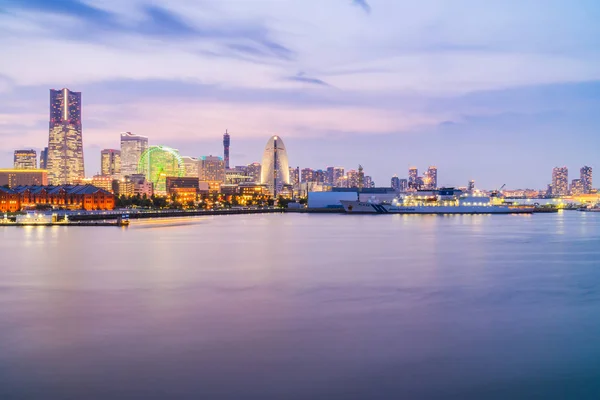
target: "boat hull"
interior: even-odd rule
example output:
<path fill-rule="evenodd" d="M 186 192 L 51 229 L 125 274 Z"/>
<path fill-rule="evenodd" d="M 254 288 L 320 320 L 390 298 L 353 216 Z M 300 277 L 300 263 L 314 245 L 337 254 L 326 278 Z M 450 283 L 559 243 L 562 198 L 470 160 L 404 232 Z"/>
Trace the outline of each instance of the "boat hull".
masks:
<path fill-rule="evenodd" d="M 396 206 L 389 204 L 376 204 L 367 202 L 351 201 L 346 201 L 342 200 L 341 203 L 347 213 L 356 214 L 529 214 L 534 211 L 533 207 L 501 206 L 503 205 L 475 206 Z"/>

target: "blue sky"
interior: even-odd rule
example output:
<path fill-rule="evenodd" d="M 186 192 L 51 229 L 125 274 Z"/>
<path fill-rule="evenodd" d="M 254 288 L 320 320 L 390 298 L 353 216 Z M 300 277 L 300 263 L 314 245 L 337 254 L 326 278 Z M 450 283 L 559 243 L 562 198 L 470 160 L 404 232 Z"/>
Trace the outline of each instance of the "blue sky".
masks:
<path fill-rule="evenodd" d="M 151 143 L 175 146 L 184 155 L 222 154 L 222 133 L 227 128 L 232 134 L 232 164 L 239 165 L 259 160 L 268 137 L 276 133 L 284 139 L 292 166 L 320 168 L 329 165 L 342 165 L 349 169 L 361 164 L 379 185 L 388 185 L 391 175 L 405 176 L 409 165 L 438 167 L 441 185 L 462 185 L 473 178 L 483 187 L 543 187 L 549 182 L 552 166 L 568 165 L 573 179 L 582 164 L 600 167 L 600 2 L 589 0 L 470 1 L 423 0 L 418 2 L 399 0 L 173 0 L 168 1 L 79 0 L 0 0 L 0 166 L 11 166 L 13 149 L 23 147 L 42 148 L 47 142 L 49 89 L 66 87 L 83 93 L 83 118 L 86 173 L 92 175 L 99 170 L 100 148 L 119 148 L 119 132 L 129 131 L 150 137 Z"/>

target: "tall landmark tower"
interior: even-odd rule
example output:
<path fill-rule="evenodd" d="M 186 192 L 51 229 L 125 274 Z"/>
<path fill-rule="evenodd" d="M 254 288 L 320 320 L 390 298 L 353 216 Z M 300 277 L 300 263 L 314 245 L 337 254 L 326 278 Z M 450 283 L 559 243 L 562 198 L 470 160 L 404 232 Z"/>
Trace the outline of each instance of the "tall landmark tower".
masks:
<path fill-rule="evenodd" d="M 263 155 L 261 171 L 261 183 L 267 185 L 271 194 L 275 196 L 282 191 L 284 185 L 289 185 L 290 183 L 289 164 L 286 149 L 281 138 L 277 136 L 272 136 L 267 143 Z"/>
<path fill-rule="evenodd" d="M 229 136 L 227 129 L 223 136 L 224 156 L 225 165 L 225 169 L 230 169 L 230 156 L 229 152 L 230 148 L 230 134 Z"/>
<path fill-rule="evenodd" d="M 48 179 L 50 184 L 55 185 L 74 183 L 80 179 L 84 178 L 84 163 L 82 139 L 81 104 L 81 92 L 73 92 L 64 87 L 60 90 L 50 90 L 50 112 L 49 135 L 47 158 Z"/>

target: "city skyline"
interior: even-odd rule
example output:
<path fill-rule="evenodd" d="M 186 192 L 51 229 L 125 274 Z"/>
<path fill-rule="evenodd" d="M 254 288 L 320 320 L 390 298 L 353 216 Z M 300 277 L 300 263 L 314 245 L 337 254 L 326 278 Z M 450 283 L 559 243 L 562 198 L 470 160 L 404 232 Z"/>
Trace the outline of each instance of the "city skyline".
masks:
<path fill-rule="evenodd" d="M 114 0 L 47 2 L 24 0 L 0 4 L 0 22 L 5 32 L 0 41 L 12 63 L 0 65 L 0 136 L 4 144 L 0 150 L 0 164 L 10 166 L 13 150 L 33 148 L 40 154 L 45 145 L 42 137 L 47 129 L 47 89 L 59 86 L 84 93 L 84 155 L 118 147 L 116 135 L 127 130 L 192 154 L 223 154 L 222 133 L 227 127 L 236 138 L 231 150 L 231 165 L 245 165 L 259 160 L 265 138 L 277 134 L 285 138 L 293 166 L 319 168 L 329 165 L 364 166 L 376 182 L 387 182 L 395 174 L 402 176 L 409 165 L 436 165 L 440 171 L 439 185 L 462 185 L 474 178 L 482 187 L 543 188 L 549 183 L 547 171 L 561 164 L 574 171 L 584 165 L 598 168 L 599 129 L 600 83 L 597 46 L 599 6 L 577 7 L 558 2 L 510 2 L 482 7 L 473 1 L 458 1 L 450 8 L 440 1 L 425 1 L 417 7 L 406 1 L 366 1 L 367 8 L 353 6 L 349 1 L 316 2 L 266 1 L 252 5 L 226 0 L 209 9 L 191 7 L 184 1 L 126 7 Z M 77 62 L 51 65 L 44 61 L 57 52 L 73 54 Z M 99 156 L 85 157 L 88 177 L 101 172 Z M 390 16 L 411 15 L 401 24 Z M 311 7 L 319 7 L 319 17 L 312 16 Z M 218 24 L 206 22 L 218 16 Z M 326 23 L 335 16 L 337 25 Z"/>

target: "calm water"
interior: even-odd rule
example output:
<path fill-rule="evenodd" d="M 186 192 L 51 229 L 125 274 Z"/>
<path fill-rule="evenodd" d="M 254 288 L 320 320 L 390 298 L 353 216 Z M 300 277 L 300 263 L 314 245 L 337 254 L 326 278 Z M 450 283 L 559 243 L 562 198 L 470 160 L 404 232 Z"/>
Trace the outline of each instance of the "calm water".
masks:
<path fill-rule="evenodd" d="M 554 215 L 514 216 L 408 216 L 278 215 L 232 216 L 137 223 L 127 228 L 0 228 L 0 398 L 88 399 L 97 398 L 309 399 L 600 399 L 600 214 L 567 212 Z"/>

